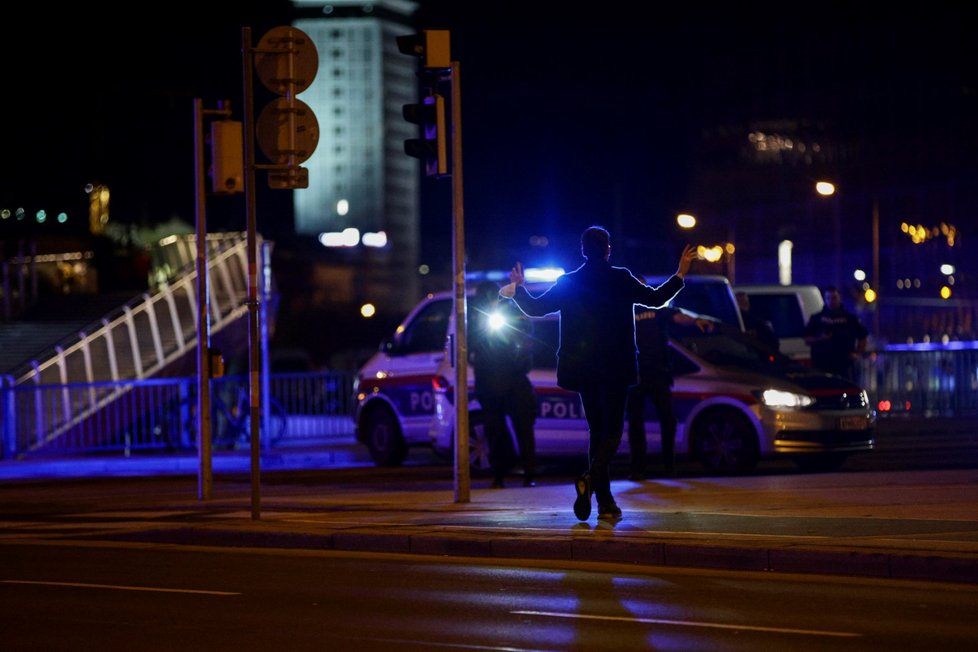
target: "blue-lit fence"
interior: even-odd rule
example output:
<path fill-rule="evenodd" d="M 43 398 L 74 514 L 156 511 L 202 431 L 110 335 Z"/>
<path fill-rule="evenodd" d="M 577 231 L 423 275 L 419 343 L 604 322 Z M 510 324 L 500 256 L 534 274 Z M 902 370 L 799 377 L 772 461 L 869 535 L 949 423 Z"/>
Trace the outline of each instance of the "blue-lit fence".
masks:
<path fill-rule="evenodd" d="M 58 385 L 14 384 L 12 377 L 5 377 L 0 390 L 3 458 L 14 459 L 30 455 L 106 451 L 128 452 L 146 450 L 167 451 L 196 450 L 196 378 L 171 378 L 73 383 Z M 261 436 L 263 448 L 310 445 L 332 437 L 348 437 L 352 432 L 352 378 L 351 374 L 328 372 L 272 373 L 263 405 L 268 414 L 263 416 Z M 245 446 L 250 433 L 247 376 L 239 375 L 211 380 L 212 421 L 211 430 L 215 448 Z"/>
<path fill-rule="evenodd" d="M 44 385 L 15 384 L 9 375 L 0 382 L 0 420 L 3 458 L 10 459 L 37 454 L 73 453 L 89 451 L 196 450 L 196 378 L 151 379 Z M 865 386 L 880 417 L 978 416 L 978 343 L 972 342 L 930 347 L 889 347 L 884 351 L 871 353 L 863 360 L 860 382 Z M 263 448 L 315 445 L 331 438 L 352 436 L 352 374 L 330 372 L 272 374 L 265 402 L 269 414 L 261 436 Z M 212 380 L 212 436 L 216 448 L 243 445 L 241 434 L 251 430 L 238 410 L 247 387 L 247 376 L 231 376 Z"/>
<path fill-rule="evenodd" d="M 969 341 L 935 345 L 889 345 L 884 352 L 873 352 L 863 360 L 860 382 L 867 390 L 881 417 L 903 415 L 925 417 L 978 416 L 978 342 Z"/>

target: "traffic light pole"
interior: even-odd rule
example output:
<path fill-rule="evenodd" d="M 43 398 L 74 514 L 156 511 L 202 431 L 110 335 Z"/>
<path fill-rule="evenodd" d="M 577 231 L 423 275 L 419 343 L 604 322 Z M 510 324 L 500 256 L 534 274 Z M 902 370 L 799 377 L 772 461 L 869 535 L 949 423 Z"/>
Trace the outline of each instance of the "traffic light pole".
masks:
<path fill-rule="evenodd" d="M 455 502 L 470 502 L 470 474 L 467 337 L 462 159 L 460 69 L 459 62 L 450 60 L 450 34 L 448 30 L 425 30 L 419 34 L 398 36 L 396 40 L 400 53 L 421 58 L 421 76 L 426 92 L 423 102 L 403 105 L 404 119 L 421 127 L 422 137 L 405 140 L 405 153 L 424 162 L 426 176 L 439 178 L 452 177 L 453 251 L 453 275 L 455 334 L 450 339 L 450 350 L 455 371 L 455 419 L 454 450 Z M 447 167 L 444 103 L 439 86 L 447 80 L 451 87 L 451 171 Z"/>
<path fill-rule="evenodd" d="M 226 101 L 219 102 L 219 109 L 205 110 L 201 98 L 195 98 L 193 102 L 194 117 L 195 169 L 196 306 L 197 314 L 197 411 L 196 415 L 198 456 L 198 500 L 207 500 L 211 498 L 213 481 L 212 456 L 211 390 L 209 381 L 215 374 L 210 343 L 210 304 L 208 274 L 208 265 L 204 147 L 204 116 L 217 116 L 227 119 L 231 114 L 230 104 Z"/>
<path fill-rule="evenodd" d="M 455 381 L 456 397 L 455 488 L 455 502 L 470 502 L 470 471 L 468 391 L 467 336 L 465 273 L 465 251 L 463 195 L 462 150 L 460 91 L 460 63 L 454 60 L 451 64 L 452 164 L 453 249 L 456 336 L 455 345 L 456 376 Z"/>
<path fill-rule="evenodd" d="M 254 119 L 253 61 L 254 53 L 250 27 L 242 27 L 244 119 L 244 187 L 246 214 L 248 276 L 249 374 L 251 509 L 251 520 L 259 520 L 261 511 L 260 468 L 260 432 L 262 396 L 261 374 L 262 360 L 258 282 L 259 273 L 258 259 L 256 204 L 255 192 Z"/>
<path fill-rule="evenodd" d="M 212 489 L 212 472 L 210 386 L 210 334 L 208 285 L 207 281 L 206 200 L 204 177 L 204 152 L 203 117 L 205 112 L 200 97 L 193 100 L 194 114 L 195 164 L 195 205 L 196 261 L 197 351 L 197 374 L 198 386 L 197 399 L 198 495 L 199 500 L 210 500 Z"/>

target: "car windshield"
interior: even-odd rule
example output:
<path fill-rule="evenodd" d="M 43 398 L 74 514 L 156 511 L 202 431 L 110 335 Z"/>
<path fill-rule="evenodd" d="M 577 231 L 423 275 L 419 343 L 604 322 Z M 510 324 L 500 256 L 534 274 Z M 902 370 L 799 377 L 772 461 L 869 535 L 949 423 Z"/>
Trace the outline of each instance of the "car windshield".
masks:
<path fill-rule="evenodd" d="M 713 333 L 699 333 L 684 335 L 676 338 L 677 342 L 705 361 L 715 366 L 736 368 L 765 373 L 780 375 L 790 371 L 805 370 L 804 366 L 777 352 L 772 351 L 745 335 L 731 332 L 715 332 Z"/>

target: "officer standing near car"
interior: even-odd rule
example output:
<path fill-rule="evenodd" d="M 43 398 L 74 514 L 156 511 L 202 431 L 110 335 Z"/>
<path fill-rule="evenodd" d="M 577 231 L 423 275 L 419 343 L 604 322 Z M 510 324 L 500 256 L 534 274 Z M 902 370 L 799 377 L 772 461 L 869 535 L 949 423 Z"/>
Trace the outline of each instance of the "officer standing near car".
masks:
<path fill-rule="evenodd" d="M 471 305 L 468 334 L 469 356 L 475 378 L 475 390 L 480 406 L 489 446 L 490 465 L 493 473 L 492 488 L 502 488 L 515 459 L 507 417 L 512 422 L 523 467 L 523 486 L 535 486 L 536 462 L 534 428 L 537 411 L 536 399 L 528 374 L 533 365 L 531 331 L 531 323 L 512 304 L 508 299 L 500 301 L 498 284 L 488 280 L 478 283 Z"/>
<path fill-rule="evenodd" d="M 664 477 L 675 477 L 675 440 L 677 428 L 677 421 L 673 407 L 672 387 L 674 383 L 674 370 L 669 351 L 668 340 L 677 327 L 696 326 L 702 333 L 714 330 L 715 320 L 691 314 L 675 308 L 664 307 L 659 309 L 642 310 L 635 313 L 636 342 L 638 346 L 639 383 L 629 388 L 626 410 L 631 469 L 628 478 L 633 481 L 644 481 L 647 461 L 647 435 L 645 425 L 645 412 L 647 400 L 652 401 L 660 427 L 661 449 Z"/>
<path fill-rule="evenodd" d="M 856 377 L 856 363 L 865 351 L 867 343 L 868 331 L 857 316 L 844 308 L 839 290 L 834 286 L 827 286 L 824 293 L 825 306 L 822 311 L 813 315 L 806 326 L 805 340 L 811 347 L 812 367 L 855 381 Z"/>

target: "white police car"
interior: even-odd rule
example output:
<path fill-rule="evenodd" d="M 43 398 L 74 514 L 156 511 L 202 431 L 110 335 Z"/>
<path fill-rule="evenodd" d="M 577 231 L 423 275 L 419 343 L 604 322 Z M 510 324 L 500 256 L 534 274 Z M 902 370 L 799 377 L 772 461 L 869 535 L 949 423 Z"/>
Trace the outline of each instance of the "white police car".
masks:
<path fill-rule="evenodd" d="M 391 336 L 382 342 L 379 350 L 360 369 L 354 382 L 355 409 L 354 416 L 356 438 L 368 448 L 375 464 L 379 466 L 398 466 L 406 459 L 409 446 L 430 445 L 429 430 L 434 413 L 434 399 L 432 379 L 445 356 L 446 335 L 453 308 L 453 295 L 449 291 L 426 296 L 407 316 Z"/>
<path fill-rule="evenodd" d="M 676 454 L 697 460 L 711 473 L 744 473 L 754 468 L 760 459 L 787 455 L 805 470 L 830 470 L 839 467 L 849 455 L 874 449 L 876 416 L 863 389 L 846 380 L 811 369 L 761 347 L 734 328 L 718 328 L 712 333 L 701 333 L 694 328 L 669 344 L 675 372 L 673 399 L 677 421 Z M 560 389 L 556 384 L 555 355 L 558 339 L 556 315 L 534 320 L 535 366 L 530 376 L 538 398 L 538 417 L 535 428 L 537 456 L 587 456 L 587 428 L 577 394 Z M 450 456 L 454 440 L 454 371 L 445 359 L 435 382 L 436 409 L 431 431 L 432 444 L 437 452 Z M 488 468 L 488 450 L 470 378 L 470 459 L 474 468 Z M 650 455 L 661 451 L 660 429 L 650 400 L 646 405 L 646 427 Z M 627 437 L 623 437 L 620 454 L 627 454 Z"/>
<path fill-rule="evenodd" d="M 357 440 L 367 446 L 374 462 L 380 466 L 397 466 L 404 461 L 410 447 L 432 445 L 430 434 L 437 403 L 433 383 L 438 381 L 439 369 L 446 361 L 447 334 L 454 321 L 452 291 L 445 291 L 428 295 L 409 313 L 391 336 L 382 342 L 378 351 L 358 370 L 354 390 L 356 403 L 353 415 Z M 684 290 L 673 301 L 672 305 L 712 316 L 740 331 L 744 327 L 729 283 L 724 276 L 686 275 Z M 568 418 L 580 411 L 569 395 L 555 394 L 539 404 L 543 418 Z M 542 291 L 548 283 L 536 283 L 529 286 L 532 292 Z M 657 285 L 666 279 L 650 278 L 652 285 Z M 530 376 L 537 377 L 547 372 L 536 369 Z M 561 422 L 568 426 L 573 419 Z"/>

